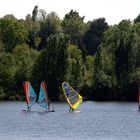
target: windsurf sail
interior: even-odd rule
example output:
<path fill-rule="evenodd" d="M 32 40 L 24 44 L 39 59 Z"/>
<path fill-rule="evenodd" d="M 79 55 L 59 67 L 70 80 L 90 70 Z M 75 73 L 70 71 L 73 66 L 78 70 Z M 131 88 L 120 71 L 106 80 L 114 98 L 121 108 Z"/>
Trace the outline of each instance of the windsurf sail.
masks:
<path fill-rule="evenodd" d="M 25 95 L 28 109 L 32 109 L 31 108 L 36 101 L 37 96 L 36 95 L 36 94 L 34 90 L 29 82 L 30 81 L 26 81 L 23 83 L 24 91 Z"/>
<path fill-rule="evenodd" d="M 72 109 L 76 109 L 82 102 L 83 100 L 82 96 L 77 93 L 67 82 L 63 82 L 62 85 L 63 92 L 67 101 L 69 105 Z"/>
<path fill-rule="evenodd" d="M 46 86 L 45 81 L 42 81 L 40 85 L 40 90 L 39 95 L 38 102 L 40 106 L 46 108 L 44 109 L 50 110 L 50 101 L 48 95 L 47 89 Z"/>

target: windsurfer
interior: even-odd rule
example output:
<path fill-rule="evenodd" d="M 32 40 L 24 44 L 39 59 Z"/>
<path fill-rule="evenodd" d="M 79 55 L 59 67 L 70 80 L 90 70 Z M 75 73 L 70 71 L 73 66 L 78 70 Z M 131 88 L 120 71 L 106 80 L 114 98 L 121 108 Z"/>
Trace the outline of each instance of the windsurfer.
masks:
<path fill-rule="evenodd" d="M 73 108 L 69 106 L 69 112 L 72 112 L 73 114 L 74 110 Z"/>
<path fill-rule="evenodd" d="M 50 109 L 50 100 L 48 100 L 48 112 Z"/>
<path fill-rule="evenodd" d="M 27 111 L 30 111 L 31 109 L 32 108 L 28 105 L 30 104 L 27 104 Z"/>
<path fill-rule="evenodd" d="M 140 111 L 140 104 L 138 107 L 138 111 Z"/>
<path fill-rule="evenodd" d="M 63 82 L 62 85 L 63 92 L 67 101 L 69 105 L 69 112 L 74 112 L 75 109 L 81 104 L 82 100 L 82 96 L 79 95 L 67 82 Z"/>

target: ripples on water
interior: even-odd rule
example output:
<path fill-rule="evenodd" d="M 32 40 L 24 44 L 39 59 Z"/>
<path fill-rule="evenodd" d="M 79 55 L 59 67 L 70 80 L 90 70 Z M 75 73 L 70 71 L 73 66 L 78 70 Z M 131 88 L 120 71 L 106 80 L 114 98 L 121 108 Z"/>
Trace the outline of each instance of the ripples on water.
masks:
<path fill-rule="evenodd" d="M 82 103 L 78 109 L 81 113 L 68 113 L 69 108 L 66 103 L 53 103 L 54 109 L 55 107 L 56 112 L 46 113 L 43 110 L 37 103 L 32 108 L 33 112 L 23 112 L 22 110 L 26 108 L 25 102 L 0 102 L 0 140 L 140 140 L 140 112 L 137 111 L 137 103 L 128 103 L 106 102 L 94 102 L 88 101 Z"/>

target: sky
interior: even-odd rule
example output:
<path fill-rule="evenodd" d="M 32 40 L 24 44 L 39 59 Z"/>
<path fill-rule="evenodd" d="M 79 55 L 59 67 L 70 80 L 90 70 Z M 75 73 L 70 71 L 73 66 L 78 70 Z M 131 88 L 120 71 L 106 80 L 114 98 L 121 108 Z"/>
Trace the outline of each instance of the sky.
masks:
<path fill-rule="evenodd" d="M 95 19 L 103 17 L 106 19 L 106 22 L 111 25 L 118 24 L 121 20 L 126 19 L 130 19 L 132 22 L 140 13 L 140 0 L 0 0 L 0 18 L 7 14 L 13 14 L 16 18 L 21 19 L 25 19 L 26 15 L 28 14 L 32 14 L 32 10 L 33 10 L 35 5 L 37 5 L 39 9 L 43 9 L 45 10 L 47 14 L 51 12 L 56 12 L 62 20 L 65 15 L 65 14 L 69 13 L 71 9 L 76 10 L 79 14 L 81 16 L 85 16 L 85 22 L 94 20 Z"/>

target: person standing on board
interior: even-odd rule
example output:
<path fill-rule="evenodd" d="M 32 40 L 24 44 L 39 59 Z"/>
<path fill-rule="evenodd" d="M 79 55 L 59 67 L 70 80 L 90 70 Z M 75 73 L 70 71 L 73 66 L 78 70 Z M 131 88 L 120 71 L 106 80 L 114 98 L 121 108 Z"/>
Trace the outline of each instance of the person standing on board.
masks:
<path fill-rule="evenodd" d="M 31 111 L 31 107 L 28 106 L 27 109 L 27 111 Z"/>
<path fill-rule="evenodd" d="M 50 109 L 50 100 L 48 100 L 48 112 Z"/>
<path fill-rule="evenodd" d="M 27 111 L 31 111 L 31 108 L 27 102 Z"/>
<path fill-rule="evenodd" d="M 72 112 L 73 114 L 74 110 L 70 105 L 69 108 L 69 112 Z"/>
<path fill-rule="evenodd" d="M 140 104 L 138 107 L 138 111 L 140 111 Z"/>
<path fill-rule="evenodd" d="M 28 102 L 27 103 L 27 111 L 31 111 L 31 108 Z M 33 97 L 31 95 L 29 98 L 29 101 L 32 101 L 33 99 Z"/>

